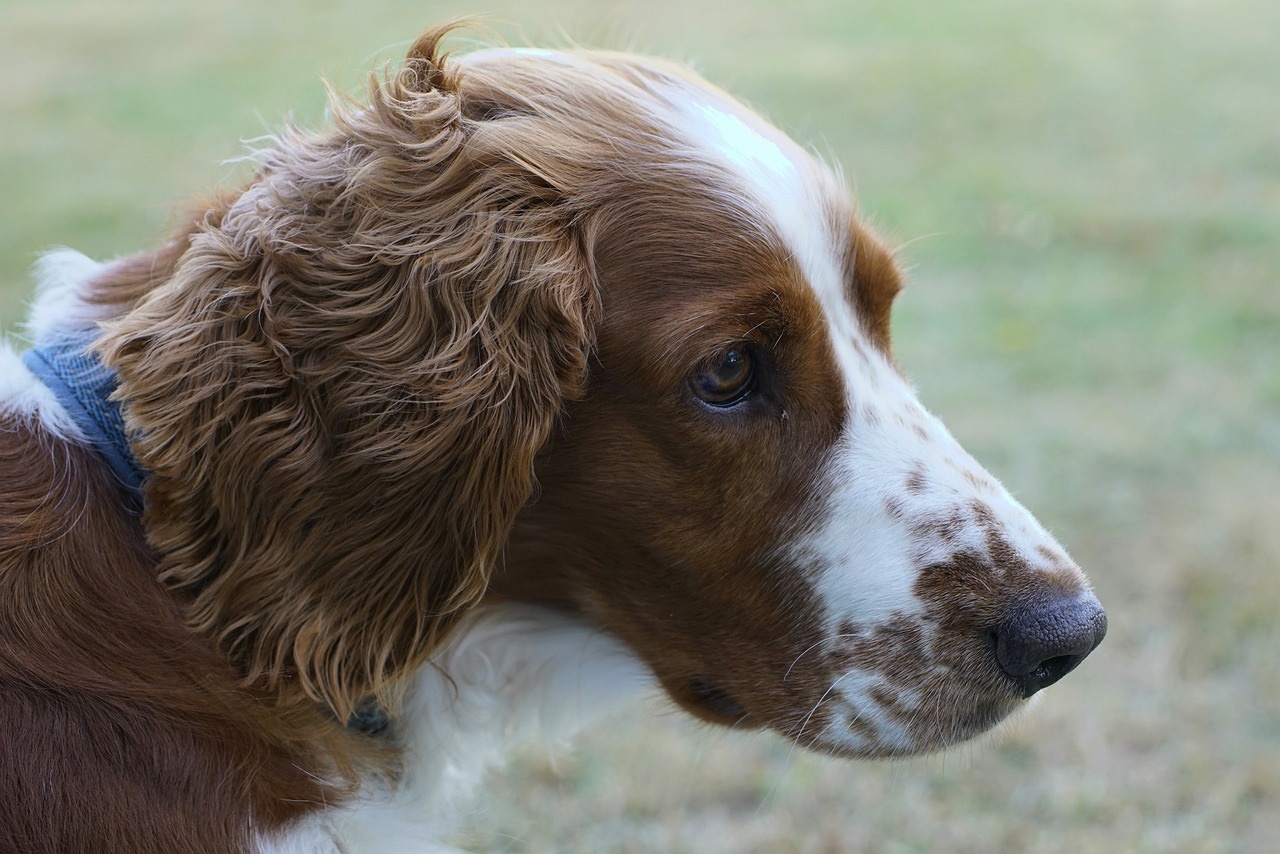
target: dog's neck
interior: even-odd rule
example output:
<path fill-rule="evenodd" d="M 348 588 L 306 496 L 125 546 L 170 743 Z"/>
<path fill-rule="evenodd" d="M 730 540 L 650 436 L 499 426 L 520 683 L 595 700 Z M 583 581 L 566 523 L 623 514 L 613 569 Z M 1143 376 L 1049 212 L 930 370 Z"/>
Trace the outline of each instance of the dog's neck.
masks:
<path fill-rule="evenodd" d="M 465 816 L 465 803 L 488 771 L 501 765 L 514 749 L 533 740 L 549 744 L 566 740 L 582 728 L 654 691 L 651 673 L 625 646 L 577 615 L 529 605 L 506 603 L 481 605 L 456 632 L 443 650 L 416 674 L 395 733 L 404 750 L 404 774 L 395 786 L 372 782 L 355 802 L 335 812 L 322 814 L 279 840 L 264 840 L 265 851 L 303 851 L 310 840 L 340 839 L 354 850 L 422 851 L 442 849 L 423 842 L 449 834 Z"/>

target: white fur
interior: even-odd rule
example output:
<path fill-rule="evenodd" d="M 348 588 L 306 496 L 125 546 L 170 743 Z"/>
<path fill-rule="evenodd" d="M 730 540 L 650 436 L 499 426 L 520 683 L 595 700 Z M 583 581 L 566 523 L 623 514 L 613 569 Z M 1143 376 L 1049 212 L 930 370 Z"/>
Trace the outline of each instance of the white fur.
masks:
<path fill-rule="evenodd" d="M 84 287 L 91 276 L 101 269 L 100 265 L 82 254 L 69 249 L 59 249 L 44 254 L 35 265 L 36 297 L 30 307 L 26 330 L 34 344 L 47 342 L 62 332 L 84 329 L 103 317 L 103 310 L 91 306 L 84 298 Z M 51 391 L 31 373 L 11 344 L 4 340 L 0 345 L 0 414 L 36 420 L 53 435 L 72 441 L 84 442 L 83 434 Z"/>
<path fill-rule="evenodd" d="M 72 249 L 60 248 L 42 254 L 35 265 L 36 297 L 29 310 L 26 328 L 33 342 L 38 345 L 58 335 L 90 328 L 110 314 L 110 307 L 93 305 L 86 298 L 85 287 L 90 278 L 105 266 Z"/>
<path fill-rule="evenodd" d="M 50 390 L 31 373 L 12 346 L 7 342 L 0 341 L 0 416 L 16 417 L 22 420 L 36 420 L 53 435 L 80 442 L 84 441 L 83 436 L 69 415 Z"/>
<path fill-rule="evenodd" d="M 374 782 L 355 804 L 319 815 L 280 839 L 264 840 L 262 850 L 274 854 L 324 852 L 408 852 L 449 850 L 438 841 L 453 829 L 467 800 L 488 770 L 500 764 L 513 748 L 536 738 L 552 742 L 565 739 L 604 714 L 635 701 L 653 689 L 651 674 L 622 644 L 579 617 L 532 606 L 509 604 L 481 607 L 469 617 L 445 649 L 417 674 L 400 731 L 405 745 L 405 777 L 394 791 Z"/>

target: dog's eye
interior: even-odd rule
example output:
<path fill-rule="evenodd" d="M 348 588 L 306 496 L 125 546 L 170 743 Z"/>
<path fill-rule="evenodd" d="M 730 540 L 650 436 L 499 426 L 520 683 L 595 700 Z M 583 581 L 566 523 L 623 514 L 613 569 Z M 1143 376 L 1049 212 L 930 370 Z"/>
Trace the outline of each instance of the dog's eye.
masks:
<path fill-rule="evenodd" d="M 695 395 L 708 404 L 721 407 L 731 406 L 746 398 L 755 388 L 754 368 L 750 352 L 745 346 L 735 346 L 726 350 L 715 359 L 703 365 L 693 373 L 690 379 L 690 385 Z"/>

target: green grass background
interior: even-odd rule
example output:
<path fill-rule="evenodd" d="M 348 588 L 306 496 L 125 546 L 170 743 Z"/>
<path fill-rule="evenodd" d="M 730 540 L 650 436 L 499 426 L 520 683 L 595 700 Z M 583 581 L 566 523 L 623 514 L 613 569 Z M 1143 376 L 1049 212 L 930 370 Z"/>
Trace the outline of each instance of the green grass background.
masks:
<path fill-rule="evenodd" d="M 1280 5 L 1271 0 L 867 2 L 482 2 L 136 2 L 121 0 L 0 1 L 0 324 L 12 328 L 23 315 L 33 254 L 56 243 L 108 257 L 152 244 L 181 200 L 244 177 L 239 141 L 272 130 L 287 111 L 312 124 L 323 114 L 322 76 L 352 89 L 372 63 L 395 56 L 423 26 L 460 13 L 481 12 L 512 42 L 622 46 L 690 60 L 799 138 L 844 164 L 866 213 L 900 244 L 912 272 L 893 324 L 900 357 L 930 407 L 1068 546 L 1091 575 L 1112 619 L 1110 637 L 1086 664 L 998 737 L 944 756 L 889 764 L 853 764 L 800 753 L 773 737 L 707 729 L 656 703 L 593 730 L 571 750 L 534 746 L 493 780 L 460 842 L 483 851 L 1273 851 L 1280 845 L 1280 51 Z"/>

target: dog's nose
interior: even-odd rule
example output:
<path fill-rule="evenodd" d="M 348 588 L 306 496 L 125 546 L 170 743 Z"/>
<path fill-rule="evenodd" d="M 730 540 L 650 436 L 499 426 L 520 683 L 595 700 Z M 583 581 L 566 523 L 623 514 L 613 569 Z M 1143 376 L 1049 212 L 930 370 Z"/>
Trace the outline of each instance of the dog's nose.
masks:
<path fill-rule="evenodd" d="M 1080 593 L 1058 594 L 1038 598 L 1015 609 L 994 630 L 996 656 L 1001 668 L 1020 688 L 1024 697 L 1028 697 L 1059 680 L 1078 665 L 1102 640 L 1107 630 L 1107 618 L 1098 600 L 1090 591 Z"/>

